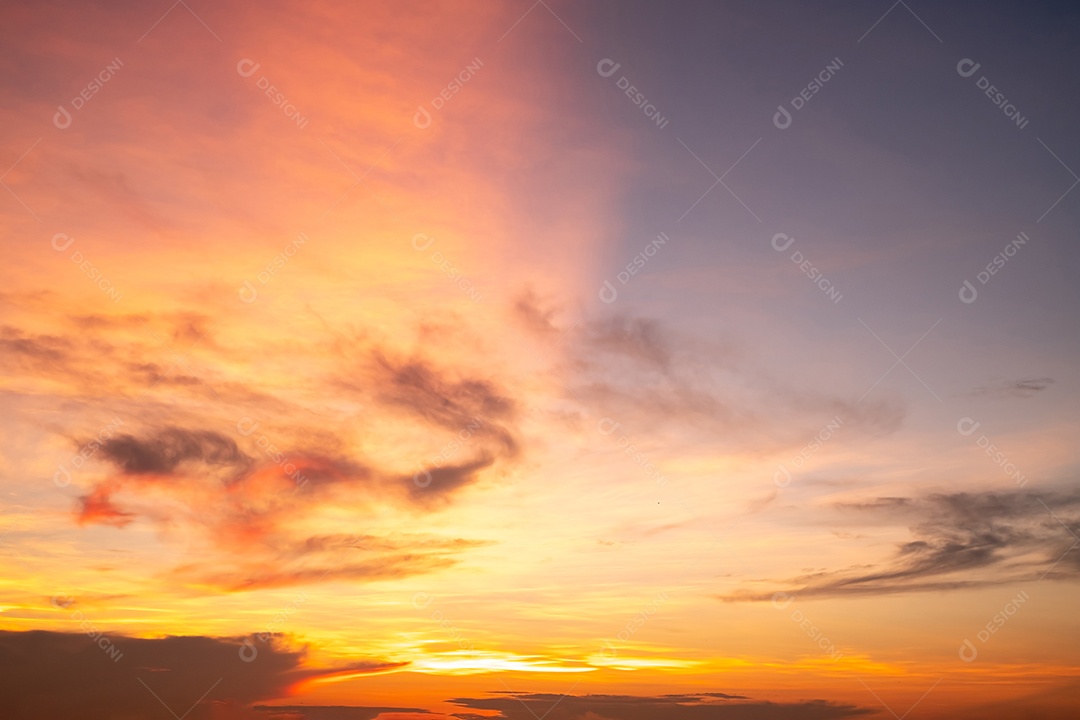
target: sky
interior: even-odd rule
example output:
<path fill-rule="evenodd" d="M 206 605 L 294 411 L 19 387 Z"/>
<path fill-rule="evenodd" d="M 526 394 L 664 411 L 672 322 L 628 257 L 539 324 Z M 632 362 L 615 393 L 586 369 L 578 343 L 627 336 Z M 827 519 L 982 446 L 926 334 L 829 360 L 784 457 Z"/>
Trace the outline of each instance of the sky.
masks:
<path fill-rule="evenodd" d="M 0 267 L 0 716 L 14 720 L 450 720 L 754 720 L 1075 718 L 1080 702 L 1080 449 L 1080 325 L 1080 136 L 1080 9 L 1068 3 L 880 2 L 530 0 L 430 2 L 101 3 L 5 2 L 0 30 L 0 216 L 5 260 Z"/>

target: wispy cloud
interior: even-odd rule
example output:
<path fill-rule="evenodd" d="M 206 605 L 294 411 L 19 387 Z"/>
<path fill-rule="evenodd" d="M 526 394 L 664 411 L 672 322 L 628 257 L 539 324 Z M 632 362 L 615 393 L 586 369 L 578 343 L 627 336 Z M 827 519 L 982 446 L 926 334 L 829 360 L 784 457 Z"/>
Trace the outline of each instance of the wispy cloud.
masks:
<path fill-rule="evenodd" d="M 726 601 L 760 601 L 772 599 L 777 591 L 804 597 L 830 597 L 878 595 L 983 587 L 1044 579 L 1075 580 L 1080 578 L 1080 553 L 1070 553 L 1080 531 L 1080 493 L 1073 491 L 1039 494 L 1028 492 L 933 494 L 918 498 L 886 497 L 836 506 L 840 511 L 857 513 L 856 523 L 898 525 L 909 521 L 912 539 L 898 543 L 893 554 L 874 565 L 823 571 L 776 582 L 770 591 L 744 590 L 721 597 Z"/>
<path fill-rule="evenodd" d="M 998 382 L 977 387 L 971 391 L 970 396 L 986 396 L 999 398 L 1016 397 L 1031 397 L 1044 391 L 1055 382 L 1053 378 L 1047 377 L 1032 377 Z"/>

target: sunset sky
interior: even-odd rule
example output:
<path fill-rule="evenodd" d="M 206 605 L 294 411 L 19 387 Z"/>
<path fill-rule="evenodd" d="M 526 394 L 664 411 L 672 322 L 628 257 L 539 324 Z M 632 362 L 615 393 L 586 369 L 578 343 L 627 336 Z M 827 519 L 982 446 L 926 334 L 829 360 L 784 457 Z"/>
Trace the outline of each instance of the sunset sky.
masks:
<path fill-rule="evenodd" d="M 0 718 L 95 720 L 754 720 L 1075 718 L 1080 710 L 1080 322 L 1080 6 L 1059 3 L 536 0 L 89 3 L 50 0 L 3 4 L 0 211 L 5 262 L 0 265 Z"/>

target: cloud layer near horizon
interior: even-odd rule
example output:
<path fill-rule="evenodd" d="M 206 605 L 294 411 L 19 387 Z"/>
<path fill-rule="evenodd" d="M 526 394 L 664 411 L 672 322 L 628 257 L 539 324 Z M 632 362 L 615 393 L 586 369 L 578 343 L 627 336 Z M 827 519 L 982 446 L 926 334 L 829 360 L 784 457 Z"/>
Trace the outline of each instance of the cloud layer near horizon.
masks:
<path fill-rule="evenodd" d="M 0 685 L 0 705 L 10 720 L 42 720 L 59 717 L 90 720 L 106 717 L 152 718 L 167 710 L 196 719 L 250 717 L 245 710 L 256 702 L 288 695 L 292 686 L 330 671 L 301 667 L 306 651 L 286 648 L 276 639 L 266 642 L 254 635 L 246 638 L 172 637 L 145 639 L 98 633 L 0 632 L 0 669 L 5 679 Z M 333 672 L 374 673 L 400 668 L 400 664 L 358 660 L 347 667 L 334 668 Z"/>

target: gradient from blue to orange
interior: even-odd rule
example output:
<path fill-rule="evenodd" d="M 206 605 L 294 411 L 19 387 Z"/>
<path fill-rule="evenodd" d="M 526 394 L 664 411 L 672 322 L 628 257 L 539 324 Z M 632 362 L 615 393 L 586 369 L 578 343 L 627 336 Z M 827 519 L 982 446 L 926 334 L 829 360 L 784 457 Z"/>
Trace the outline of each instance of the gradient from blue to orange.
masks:
<path fill-rule="evenodd" d="M 988 711 L 1072 718 L 1076 712 L 1080 492 L 1077 488 L 1077 252 L 1076 9 L 1052 6 L 987 10 L 979 5 L 731 3 L 274 3 L 217 7 L 184 1 L 168 6 L 46 3 L 5 8 L 1 219 L 5 241 L 0 338 L 5 441 L 1 445 L 0 701 L 13 717 L 224 717 L 432 717 L 697 718 L 986 717 Z"/>

